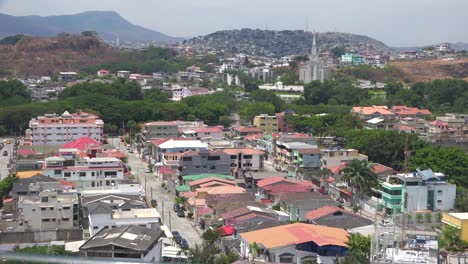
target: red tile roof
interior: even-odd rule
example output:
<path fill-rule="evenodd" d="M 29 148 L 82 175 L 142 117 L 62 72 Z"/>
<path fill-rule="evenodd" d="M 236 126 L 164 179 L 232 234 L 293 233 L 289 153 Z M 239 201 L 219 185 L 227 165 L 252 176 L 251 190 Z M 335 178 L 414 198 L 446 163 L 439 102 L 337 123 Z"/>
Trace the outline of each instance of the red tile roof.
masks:
<path fill-rule="evenodd" d="M 261 129 L 256 127 L 252 127 L 240 126 L 241 127 L 236 127 L 234 130 L 238 132 L 246 132 L 248 133 L 252 132 L 263 133 L 263 129 L 262 131 Z"/>
<path fill-rule="evenodd" d="M 18 150 L 18 155 L 33 155 L 36 153 L 32 150 L 22 149 L 20 147 Z"/>
<path fill-rule="evenodd" d="M 153 139 L 149 140 L 150 143 L 155 146 L 158 146 L 164 143 L 165 142 L 170 140 L 172 138 L 164 138 L 160 139 Z"/>
<path fill-rule="evenodd" d="M 264 135 L 262 134 L 253 134 L 246 136 L 244 139 L 249 141 L 256 140 L 263 138 Z"/>
<path fill-rule="evenodd" d="M 271 195 L 275 195 L 288 193 L 295 192 L 310 192 L 312 188 L 301 184 L 281 183 L 283 184 L 279 184 L 271 186 L 265 186 L 264 189 L 268 191 Z"/>
<path fill-rule="evenodd" d="M 370 107 L 354 107 L 352 108 L 352 112 L 360 114 L 369 115 L 376 113 L 378 113 L 382 115 L 394 115 L 394 113 L 389 110 L 388 109 L 387 107 L 379 106 L 372 106 Z"/>
<path fill-rule="evenodd" d="M 63 146 L 62 144 L 62 148 L 75 148 L 80 150 L 84 150 L 85 149 L 89 146 L 99 146 L 100 144 L 100 143 L 88 137 L 82 137 L 74 141 L 66 143 Z"/>
<path fill-rule="evenodd" d="M 303 149 L 299 149 L 298 152 L 302 154 L 309 155 L 317 155 L 321 153 L 321 150 L 318 148 L 301 148 Z"/>
<path fill-rule="evenodd" d="M 328 205 L 330 206 L 325 206 L 317 209 L 315 210 L 309 211 L 309 212 L 305 214 L 305 216 L 309 221 L 313 221 L 317 219 L 333 213 L 338 211 L 342 212 L 346 212 L 345 210 L 333 205 Z"/>
<path fill-rule="evenodd" d="M 196 214 L 199 216 L 201 216 L 211 214 L 215 211 L 209 207 L 201 207 L 203 208 L 199 208 L 196 210 Z"/>
<path fill-rule="evenodd" d="M 394 126 L 394 129 L 400 131 L 416 131 L 416 128 L 410 126 L 399 124 L 398 124 Z"/>
<path fill-rule="evenodd" d="M 194 131 L 198 133 L 215 133 L 224 131 L 222 126 L 217 126 L 215 127 L 207 127 L 197 128 L 193 128 Z"/>
<path fill-rule="evenodd" d="M 287 179 L 283 177 L 276 176 L 272 176 L 258 181 L 257 184 L 258 187 L 266 189 L 265 187 L 273 184 L 285 182 L 284 183 L 294 184 L 298 184 L 310 187 L 314 187 L 314 185 L 309 181 L 299 181 Z"/>
<path fill-rule="evenodd" d="M 392 172 L 393 170 L 393 168 L 377 163 L 373 163 L 372 165 L 371 163 L 371 166 L 375 173 L 378 174 L 386 172 Z"/>

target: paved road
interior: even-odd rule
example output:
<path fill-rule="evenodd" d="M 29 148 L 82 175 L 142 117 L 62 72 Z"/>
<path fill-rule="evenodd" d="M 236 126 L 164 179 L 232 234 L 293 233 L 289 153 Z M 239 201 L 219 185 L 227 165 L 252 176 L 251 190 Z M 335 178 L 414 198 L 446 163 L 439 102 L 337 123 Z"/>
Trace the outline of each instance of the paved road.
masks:
<path fill-rule="evenodd" d="M 161 181 L 158 180 L 153 173 L 145 173 L 144 171 L 148 166 L 146 162 L 142 162 L 137 152 L 133 153 L 128 153 L 128 152 L 118 138 L 111 138 L 109 143 L 125 152 L 128 156 L 128 165 L 130 166 L 132 173 L 138 177 L 142 186 L 146 188 L 146 197 L 150 200 L 152 196 L 158 203 L 157 209 L 161 214 L 163 219 L 163 223 L 173 231 L 176 230 L 187 240 L 190 246 L 193 246 L 202 242 L 200 235 L 186 218 L 179 218 L 173 209 L 174 200 L 174 196 L 161 188 Z"/>
<path fill-rule="evenodd" d="M 2 138 L 1 140 L 0 138 L 0 142 L 3 142 L 5 140 L 10 140 L 12 144 L 8 144 L 4 143 L 4 147 L 0 150 L 0 179 L 2 179 L 8 176 L 9 172 L 8 165 L 10 161 L 11 155 L 12 157 L 13 145 L 13 139 L 9 138 L 8 139 L 4 138 Z M 7 156 L 3 156 L 3 152 L 7 150 L 8 154 Z"/>

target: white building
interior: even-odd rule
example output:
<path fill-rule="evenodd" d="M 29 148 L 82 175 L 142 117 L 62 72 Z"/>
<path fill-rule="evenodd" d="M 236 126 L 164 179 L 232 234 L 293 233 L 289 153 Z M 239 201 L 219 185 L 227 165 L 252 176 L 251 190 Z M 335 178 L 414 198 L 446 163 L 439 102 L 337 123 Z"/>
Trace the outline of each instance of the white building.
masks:
<path fill-rule="evenodd" d="M 185 87 L 182 87 L 178 85 L 173 85 L 171 89 L 172 94 L 172 98 L 171 99 L 175 101 L 179 101 L 187 97 L 192 96 L 192 94 L 191 90 Z"/>
<path fill-rule="evenodd" d="M 71 229 L 78 225 L 78 205 L 79 201 L 76 193 L 66 193 L 60 194 L 55 191 L 42 191 L 39 195 L 31 196 L 20 196 L 18 203 L 18 222 L 20 230 L 29 231 L 36 231 L 64 229 Z"/>
<path fill-rule="evenodd" d="M 45 159 L 45 161 L 43 165 L 44 175 L 59 179 L 64 179 L 68 181 L 76 183 L 79 190 L 83 188 L 90 187 L 111 186 L 115 185 L 118 180 L 124 179 L 124 170 L 122 161 L 116 158 L 86 158 L 78 161 L 72 166 L 67 165 L 72 163 L 64 157 L 50 157 Z"/>
<path fill-rule="evenodd" d="M 282 92 L 286 92 L 303 93 L 304 91 L 304 86 L 302 85 L 285 85 L 280 81 L 279 81 L 272 85 L 261 85 L 260 84 L 259 89 L 264 90 L 275 91 Z"/>
<path fill-rule="evenodd" d="M 122 78 L 129 78 L 130 74 L 130 72 L 128 71 L 118 71 L 117 73 L 117 77 Z"/>
<path fill-rule="evenodd" d="M 70 114 L 67 110 L 62 115 L 54 114 L 46 114 L 43 116 L 39 116 L 30 120 L 29 125 L 32 137 L 25 140 L 30 141 L 33 146 L 42 145 L 61 145 L 73 141 L 82 137 L 88 137 L 100 142 L 102 137 L 103 132 L 104 122 L 96 115 L 79 110 L 77 113 Z"/>
<path fill-rule="evenodd" d="M 101 230 L 105 228 L 112 228 L 124 226 L 137 225 L 152 229 L 158 229 L 161 225 L 161 216 L 156 208 L 123 208 L 113 209 L 107 205 L 101 204 L 89 212 L 88 218 L 89 222 L 89 233 L 92 237 Z"/>

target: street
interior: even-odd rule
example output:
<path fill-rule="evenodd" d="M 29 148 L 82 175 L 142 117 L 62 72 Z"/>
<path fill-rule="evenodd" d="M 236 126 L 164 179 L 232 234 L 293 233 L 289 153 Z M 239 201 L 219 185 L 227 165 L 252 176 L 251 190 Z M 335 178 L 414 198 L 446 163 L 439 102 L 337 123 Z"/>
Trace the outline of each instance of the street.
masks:
<path fill-rule="evenodd" d="M 3 142 L 4 146 L 0 151 L 0 179 L 2 179 L 8 176 L 9 172 L 8 165 L 12 156 L 14 142 L 13 139 L 9 138 L 2 138 L 4 139 L 0 139 L 0 143 L 1 142 L 8 140 L 12 143 L 8 144 L 4 143 Z M 6 156 L 3 155 L 4 151 L 7 151 L 8 155 Z"/>
<path fill-rule="evenodd" d="M 131 153 L 125 148 L 125 144 L 121 143 L 119 138 L 110 138 L 108 142 L 128 155 L 128 164 L 131 168 L 132 174 L 138 178 L 140 183 L 146 190 L 146 196 L 148 200 L 156 200 L 158 204 L 157 208 L 161 215 L 163 223 L 171 229 L 171 231 L 178 231 L 188 242 L 192 248 L 195 244 L 201 244 L 202 242 L 200 235 L 191 224 L 188 219 L 178 217 L 176 213 L 173 209 L 174 201 L 174 195 L 162 189 L 161 185 L 161 181 L 157 180 L 154 173 L 145 173 L 145 169 L 149 167 L 146 162 L 142 162 L 138 152 Z"/>

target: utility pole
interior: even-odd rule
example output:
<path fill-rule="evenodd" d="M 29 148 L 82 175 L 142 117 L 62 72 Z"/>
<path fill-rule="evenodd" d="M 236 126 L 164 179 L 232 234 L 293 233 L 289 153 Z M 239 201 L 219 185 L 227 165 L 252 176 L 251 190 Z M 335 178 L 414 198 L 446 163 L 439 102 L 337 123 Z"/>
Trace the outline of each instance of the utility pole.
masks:
<path fill-rule="evenodd" d="M 405 244 L 406 234 L 405 230 L 406 228 L 406 207 L 407 203 L 406 194 L 407 183 L 406 180 L 406 176 L 408 172 L 408 157 L 409 153 L 408 148 L 408 135 L 406 135 L 405 142 L 405 146 L 404 153 L 405 157 L 404 164 L 404 187 L 402 191 L 402 215 L 401 236 L 401 248 L 403 248 Z"/>
<path fill-rule="evenodd" d="M 171 212 L 169 209 L 169 226 L 170 230 L 172 230 L 171 219 Z"/>
<path fill-rule="evenodd" d="M 151 200 L 153 200 L 153 188 L 151 185 L 150 189 L 151 187 Z"/>
<path fill-rule="evenodd" d="M 165 218 L 164 217 L 164 200 L 161 200 L 162 205 L 161 208 L 162 212 L 162 216 L 163 222 Z"/>

